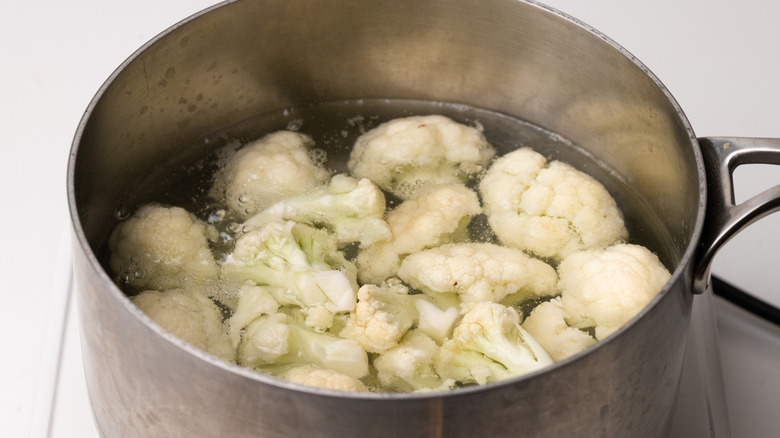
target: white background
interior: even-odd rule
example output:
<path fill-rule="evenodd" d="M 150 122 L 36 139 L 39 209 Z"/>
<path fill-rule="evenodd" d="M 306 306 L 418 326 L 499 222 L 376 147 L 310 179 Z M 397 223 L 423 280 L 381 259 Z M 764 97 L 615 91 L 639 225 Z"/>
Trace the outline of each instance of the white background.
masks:
<path fill-rule="evenodd" d="M 136 0 L 132 2 L 108 2 L 93 0 L 12 2 L 0 0 L 0 146 L 0 197 L 3 207 L 0 227 L 4 234 L 4 251 L 0 252 L 0 277 L 2 281 L 2 313 L 0 335 L 3 354 L 0 369 L 0 428 L 5 436 L 45 436 L 48 427 L 65 313 L 68 263 L 65 173 L 70 143 L 82 113 L 97 89 L 116 67 L 139 46 L 170 25 L 214 2 L 201 0 Z M 663 82 L 679 102 L 699 136 L 718 135 L 780 137 L 780 59 L 778 55 L 780 2 L 751 0 L 740 1 L 658 0 L 651 2 L 629 2 L 617 0 L 551 0 L 546 3 L 567 12 L 613 38 L 645 63 Z M 754 224 L 728 244 L 716 260 L 715 273 L 780 306 L 778 251 L 780 244 L 780 214 Z M 764 168 L 739 173 L 739 199 L 767 185 L 780 183 L 780 171 Z"/>

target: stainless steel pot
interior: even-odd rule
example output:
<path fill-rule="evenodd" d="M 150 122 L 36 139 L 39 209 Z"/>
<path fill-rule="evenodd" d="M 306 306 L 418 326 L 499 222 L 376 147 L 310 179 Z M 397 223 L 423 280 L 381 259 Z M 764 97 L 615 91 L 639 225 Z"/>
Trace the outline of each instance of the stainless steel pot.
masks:
<path fill-rule="evenodd" d="M 731 169 L 747 162 L 780 162 L 780 141 L 749 139 L 697 139 L 681 109 L 657 78 L 621 47 L 590 27 L 538 3 L 513 0 L 429 0 L 357 1 L 245 0 L 222 3 L 170 28 L 131 56 L 107 81 L 90 104 L 76 134 L 68 170 L 68 194 L 74 232 L 74 260 L 86 376 L 95 419 L 103 437 L 282 436 L 660 436 L 667 431 L 677 389 L 693 296 L 706 288 L 712 256 L 723 243 L 746 224 L 780 208 L 780 186 L 735 207 L 731 189 Z M 250 116 L 282 108 L 353 98 L 415 99 L 464 103 L 516 116 L 565 136 L 611 167 L 658 213 L 672 246 L 673 277 L 652 304 L 614 336 L 585 352 L 537 373 L 497 384 L 434 394 L 343 394 L 289 384 L 219 361 L 166 334 L 135 308 L 113 283 L 99 262 L 98 251 L 116 220 L 117 199 L 145 179 L 157 164 L 194 153 L 188 147 L 207 135 Z"/>

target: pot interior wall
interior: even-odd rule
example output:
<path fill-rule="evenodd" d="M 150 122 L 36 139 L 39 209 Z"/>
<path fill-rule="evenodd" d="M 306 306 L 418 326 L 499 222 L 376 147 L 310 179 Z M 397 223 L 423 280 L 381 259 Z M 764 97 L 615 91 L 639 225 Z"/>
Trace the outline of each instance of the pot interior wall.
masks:
<path fill-rule="evenodd" d="M 91 247 L 96 251 L 115 222 L 117 200 L 150 177 L 150 171 L 172 160 L 185 160 L 205 153 L 191 146 L 206 136 L 247 118 L 278 109 L 326 101 L 365 98 L 426 100 L 463 103 L 519 117 L 564 136 L 596 157 L 641 195 L 658 215 L 673 243 L 666 262 L 676 264 L 689 243 L 699 207 L 700 187 L 689 126 L 664 90 L 621 50 L 577 24 L 537 5 L 513 1 L 433 1 L 321 2 L 231 2 L 174 29 L 131 58 L 103 88 L 81 130 L 73 172 L 75 203 L 79 220 Z"/>

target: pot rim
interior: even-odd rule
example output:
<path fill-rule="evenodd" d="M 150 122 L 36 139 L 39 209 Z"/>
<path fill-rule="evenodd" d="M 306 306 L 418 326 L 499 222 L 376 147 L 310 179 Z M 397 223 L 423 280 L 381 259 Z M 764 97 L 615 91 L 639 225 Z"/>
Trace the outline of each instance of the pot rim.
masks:
<path fill-rule="evenodd" d="M 672 106 L 686 132 L 696 164 L 699 189 L 699 199 L 695 222 L 692 227 L 689 242 L 668 281 L 648 305 L 610 336 L 581 352 L 536 371 L 497 382 L 447 390 L 416 393 L 353 392 L 333 390 L 297 384 L 257 372 L 215 357 L 185 342 L 166 331 L 133 304 L 106 273 L 89 244 L 79 217 L 74 186 L 77 157 L 82 136 L 94 110 L 106 91 L 127 66 L 149 48 L 175 30 L 211 12 L 241 0 L 226 0 L 202 10 L 183 19 L 164 30 L 144 44 L 123 61 L 104 82 L 90 101 L 77 127 L 72 143 L 67 168 L 66 180 L 68 208 L 75 243 L 82 250 L 92 270 L 107 284 L 111 285 L 106 291 L 120 301 L 122 306 L 152 331 L 196 358 L 232 374 L 267 385 L 314 395 L 359 400 L 387 400 L 391 401 L 436 399 L 465 396 L 478 392 L 485 392 L 533 379 L 537 376 L 571 366 L 632 328 L 638 320 L 651 311 L 672 289 L 675 284 L 682 281 L 688 283 L 686 289 L 691 289 L 690 269 L 694 264 L 698 243 L 701 238 L 706 210 L 706 173 L 703 157 L 692 127 L 679 104 L 659 78 L 635 56 L 608 36 L 584 22 L 559 10 L 534 0 L 514 0 L 543 9 L 559 18 L 571 22 L 606 43 L 637 66 L 655 85 Z"/>

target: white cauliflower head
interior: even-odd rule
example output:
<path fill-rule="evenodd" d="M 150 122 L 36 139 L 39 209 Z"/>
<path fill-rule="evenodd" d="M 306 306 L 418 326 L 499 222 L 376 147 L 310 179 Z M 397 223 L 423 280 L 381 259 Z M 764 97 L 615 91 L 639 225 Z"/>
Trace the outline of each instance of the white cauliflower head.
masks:
<path fill-rule="evenodd" d="M 414 301 L 415 297 L 409 294 L 408 288 L 396 281 L 384 283 L 380 286 L 372 284 L 363 285 L 358 292 L 358 302 L 346 328 L 341 332 L 340 336 L 354 339 L 360 343 L 368 352 L 381 353 L 395 347 L 410 327 L 416 322 L 417 314 Z"/>
<path fill-rule="evenodd" d="M 272 222 L 241 236 L 237 241 L 233 251 L 222 265 L 222 277 L 248 280 L 262 287 L 281 305 L 294 305 L 305 309 L 321 306 L 334 313 L 351 311 L 355 308 L 357 287 L 355 267 L 337 248 L 335 237 L 325 231 L 291 221 L 283 222 Z M 315 320 L 323 321 L 321 314 Z"/>
<path fill-rule="evenodd" d="M 518 250 L 488 243 L 456 243 L 433 248 L 408 255 L 401 264 L 397 275 L 414 288 L 429 293 L 458 293 L 462 302 L 461 309 L 462 313 L 469 312 L 479 302 L 500 302 L 508 298 L 514 303 L 537 297 L 553 295 L 557 293 L 557 274 L 551 266 Z"/>
<path fill-rule="evenodd" d="M 207 239 L 208 229 L 204 223 L 185 210 L 179 207 L 167 207 L 156 204 L 143 205 L 133 216 L 118 224 L 109 239 L 108 244 L 111 253 L 109 264 L 120 285 L 135 291 L 149 289 L 164 290 L 168 289 L 197 287 L 206 280 L 216 277 L 219 272 L 219 268 L 209 248 Z"/>
<path fill-rule="evenodd" d="M 244 285 L 238 290 L 238 299 L 236 307 L 227 323 L 229 327 L 229 334 L 234 347 L 238 347 L 241 340 L 242 332 L 251 322 L 260 317 L 274 314 L 279 310 L 279 305 L 269 293 L 260 286 Z"/>
<path fill-rule="evenodd" d="M 303 134 L 289 131 L 277 131 L 242 147 L 233 153 L 220 171 L 216 173 L 211 192 L 212 196 L 218 199 L 224 199 L 228 207 L 237 217 L 244 219 L 266 208 L 275 202 L 288 197 L 301 195 L 327 181 L 329 174 L 327 170 L 313 161 L 309 153 L 314 143 L 311 138 Z"/>
<path fill-rule="evenodd" d="M 377 357 L 374 362 L 379 378 L 383 385 L 398 391 L 429 391 L 449 387 L 451 382 L 443 382 L 434 369 L 435 359 L 437 354 L 438 346 L 434 340 L 418 330 L 412 330 L 407 333 L 398 345 Z"/>
<path fill-rule="evenodd" d="M 645 247 L 631 244 L 618 244 L 602 250 L 589 250 L 574 253 L 562 261 L 558 267 L 561 301 L 566 315 L 566 319 L 572 326 L 580 328 L 595 327 L 596 338 L 601 340 L 619 328 L 638 313 L 650 302 L 669 280 L 670 274 L 657 257 Z"/>
<path fill-rule="evenodd" d="M 235 361 L 235 351 L 222 321 L 222 316 L 219 309 L 213 301 L 198 291 L 181 289 L 170 289 L 165 291 L 148 290 L 132 297 L 132 302 L 150 318 L 166 330 L 178 338 L 206 352 L 231 362 Z"/>
<path fill-rule="evenodd" d="M 559 261 L 575 251 L 596 248 L 602 248 L 626 239 L 628 234 L 624 224 L 622 214 L 611 195 L 597 180 L 565 163 L 553 161 L 548 164 L 544 156 L 528 148 L 522 148 L 504 155 L 493 163 L 480 183 L 480 189 L 489 223 L 499 240 L 505 245 L 530 252 L 540 257 L 553 259 Z"/>
<path fill-rule="evenodd" d="M 378 283 L 396 274 L 403 258 L 407 255 L 448 242 L 463 240 L 467 234 L 467 226 L 471 219 L 482 211 L 476 193 L 462 184 L 443 184 L 430 187 L 417 194 L 414 198 L 406 201 L 387 213 L 386 220 L 390 227 L 392 238 L 386 241 L 378 242 L 371 246 L 360 251 L 356 260 L 359 270 L 360 280 L 366 283 Z"/>
<path fill-rule="evenodd" d="M 382 188 L 403 199 L 411 198 L 422 188 L 434 184 L 464 182 L 477 176 L 484 170 L 495 152 L 480 130 L 458 123 L 441 115 L 431 115 L 394 119 L 371 130 L 357 139 L 350 156 L 348 167 L 356 176 L 370 179 Z"/>
<path fill-rule="evenodd" d="M 478 352 L 500 363 L 515 375 L 518 375 L 541 368 L 553 362 L 549 356 L 533 337 L 528 334 L 520 325 L 520 316 L 514 308 L 505 306 L 498 303 L 483 302 L 478 304 L 466 314 L 454 330 L 452 339 L 462 348 Z"/>
<path fill-rule="evenodd" d="M 368 391 L 367 387 L 359 380 L 348 375 L 331 370 L 322 368 L 315 365 L 302 365 L 290 369 L 283 373 L 281 377 L 286 380 L 295 383 L 310 386 L 334 390 L 364 392 Z"/>
<path fill-rule="evenodd" d="M 273 363 L 280 358 L 289 353 L 290 347 L 291 332 L 287 324 L 288 320 L 287 315 L 280 313 L 274 313 L 269 315 L 259 316 L 246 325 L 240 335 L 240 342 L 237 347 L 237 361 L 239 365 L 252 368 Z"/>
<path fill-rule="evenodd" d="M 483 302 L 478 304 L 465 315 L 455 328 L 452 338 L 444 343 L 436 360 L 436 370 L 442 378 L 449 378 L 462 383 L 482 383 L 500 380 L 534 371 L 553 363 L 552 359 L 536 340 L 520 326 L 520 315 L 512 308 L 497 303 Z"/>
<path fill-rule="evenodd" d="M 568 325 L 565 320 L 565 312 L 560 298 L 558 297 L 538 305 L 523 322 L 521 326 L 547 351 L 553 360 L 557 362 L 582 351 L 596 343 L 596 339 L 583 331 Z"/>

